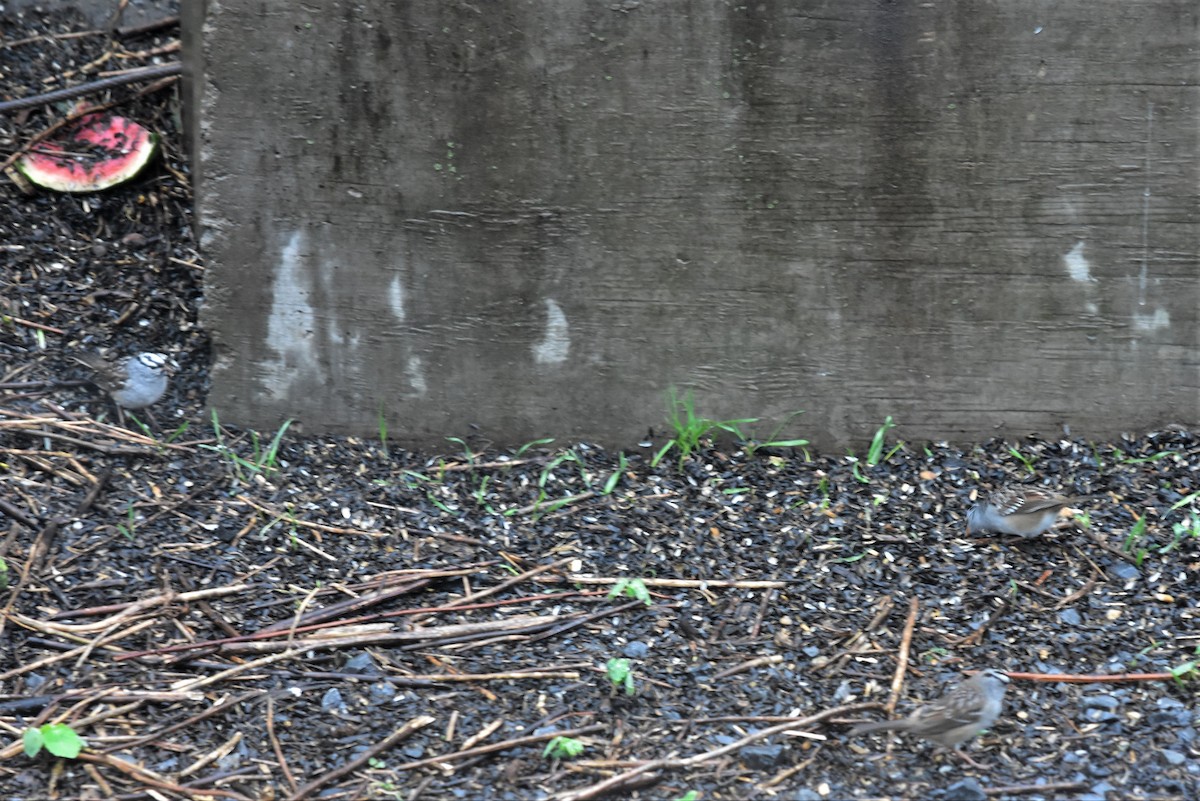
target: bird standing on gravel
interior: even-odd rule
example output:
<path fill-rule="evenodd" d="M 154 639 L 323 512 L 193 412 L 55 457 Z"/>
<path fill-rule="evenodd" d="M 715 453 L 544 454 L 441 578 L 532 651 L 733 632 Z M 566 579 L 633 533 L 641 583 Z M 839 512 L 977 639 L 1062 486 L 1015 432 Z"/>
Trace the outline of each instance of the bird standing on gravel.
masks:
<path fill-rule="evenodd" d="M 172 362 L 166 354 L 154 352 L 142 352 L 127 357 L 114 359 L 97 354 L 86 353 L 72 356 L 78 361 L 94 371 L 93 381 L 121 407 L 127 409 L 142 409 L 150 406 L 162 398 L 167 389 Z"/>
<path fill-rule="evenodd" d="M 1035 537 L 1043 533 L 1053 525 L 1062 509 L 1078 501 L 1087 499 L 1094 496 L 1081 496 L 1065 497 L 1033 487 L 1022 487 L 1000 489 L 971 508 L 967 514 L 968 534 L 977 531 L 989 531 L 1029 538 Z"/>
<path fill-rule="evenodd" d="M 892 730 L 909 732 L 946 747 L 975 767 L 981 769 L 988 768 L 960 750 L 959 746 L 991 726 L 999 716 L 1009 677 L 1003 672 L 988 668 L 954 687 L 941 698 L 917 709 L 906 718 L 858 725 L 849 732 L 851 736 L 873 731 Z"/>

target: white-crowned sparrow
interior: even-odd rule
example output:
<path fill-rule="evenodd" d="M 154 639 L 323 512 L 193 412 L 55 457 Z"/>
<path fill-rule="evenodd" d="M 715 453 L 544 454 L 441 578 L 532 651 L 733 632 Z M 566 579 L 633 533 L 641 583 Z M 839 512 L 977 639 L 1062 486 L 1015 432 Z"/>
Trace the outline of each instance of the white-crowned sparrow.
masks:
<path fill-rule="evenodd" d="M 990 531 L 1029 538 L 1040 535 L 1052 526 L 1062 509 L 1076 502 L 1093 497 L 1089 495 L 1065 497 L 1032 486 L 1013 486 L 994 492 L 971 508 L 967 515 L 968 533 L 976 531 Z"/>
<path fill-rule="evenodd" d="M 173 363 L 165 353 L 143 352 L 121 358 L 112 358 L 90 353 L 76 354 L 72 357 L 94 371 L 93 381 L 121 407 L 128 409 L 141 409 L 150 406 L 162 398 L 166 391 Z"/>
<path fill-rule="evenodd" d="M 906 718 L 858 725 L 848 733 L 854 735 L 873 731 L 892 730 L 909 732 L 949 748 L 969 763 L 978 768 L 987 768 L 960 750 L 959 746 L 991 726 L 998 718 L 1009 679 L 1006 673 L 988 668 L 955 686 L 939 699 L 917 709 Z"/>

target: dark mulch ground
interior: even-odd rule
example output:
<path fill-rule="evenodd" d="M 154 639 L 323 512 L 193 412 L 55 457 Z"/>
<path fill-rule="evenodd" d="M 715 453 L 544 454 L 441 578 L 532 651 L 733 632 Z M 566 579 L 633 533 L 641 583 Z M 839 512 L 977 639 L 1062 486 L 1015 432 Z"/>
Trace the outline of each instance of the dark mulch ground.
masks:
<path fill-rule="evenodd" d="M 94 196 L 23 195 L 7 182 L 0 189 L 0 506 L 7 577 L 0 662 L 0 721 L 9 741 L 0 764 L 3 798 L 96 797 L 581 798 L 650 760 L 674 759 L 617 784 L 617 797 L 842 799 L 1012 797 L 1006 787 L 1047 785 L 1024 798 L 1200 798 L 1197 681 L 1013 682 L 1003 719 L 970 750 L 993 767 L 981 772 L 911 739 L 845 738 L 846 721 L 878 717 L 897 666 L 906 619 L 916 609 L 900 711 L 974 667 L 995 666 L 1020 674 L 1161 674 L 1197 658 L 1200 541 L 1188 515 L 1197 507 L 1200 436 L 1174 428 L 1109 443 L 1054 441 L 991 442 L 976 448 L 907 444 L 883 464 L 727 447 L 650 468 L 647 450 L 628 460 L 586 445 L 521 453 L 406 454 L 371 441 L 284 435 L 276 455 L 269 440 L 211 426 L 203 412 L 209 342 L 196 323 L 204 264 L 195 247 L 174 87 L 135 99 L 132 87 L 103 99 L 130 98 L 120 111 L 163 133 L 165 157 L 134 184 Z M 12 98 L 41 91 L 108 50 L 145 51 L 171 42 L 173 29 L 114 44 L 105 36 L 22 38 L 80 30 L 75 17 L 33 13 L 0 21 L 0 91 Z M 67 355 L 96 348 L 167 350 L 184 366 L 169 396 L 157 406 L 158 436 L 112 427 L 113 412 Z M 1017 480 L 1103 495 L 1043 540 L 1019 543 L 967 538 L 962 520 L 975 492 Z M 90 743 L 77 761 L 25 757 L 17 741 L 27 727 L 66 720 Z M 0 117 L 0 146 L 8 153 L 53 119 L 42 110 Z M 587 748 L 576 760 L 542 759 L 548 738 L 571 731 Z M 605 597 L 616 577 L 645 578 L 653 604 Z M 634 694 L 613 690 L 603 667 L 614 656 L 631 662 Z M 788 716 L 814 717 L 795 734 L 754 737 Z"/>

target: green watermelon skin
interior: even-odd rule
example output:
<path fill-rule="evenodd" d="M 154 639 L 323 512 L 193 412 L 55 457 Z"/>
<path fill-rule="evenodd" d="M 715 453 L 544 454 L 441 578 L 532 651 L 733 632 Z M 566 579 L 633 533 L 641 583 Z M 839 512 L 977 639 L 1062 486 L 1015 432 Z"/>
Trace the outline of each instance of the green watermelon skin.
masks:
<path fill-rule="evenodd" d="M 54 191 L 74 193 L 96 192 L 129 180 L 144 168 L 156 151 L 158 136 L 132 121 L 114 114 L 87 114 L 63 137 L 53 141 L 43 142 L 17 162 L 16 166 L 32 183 Z"/>

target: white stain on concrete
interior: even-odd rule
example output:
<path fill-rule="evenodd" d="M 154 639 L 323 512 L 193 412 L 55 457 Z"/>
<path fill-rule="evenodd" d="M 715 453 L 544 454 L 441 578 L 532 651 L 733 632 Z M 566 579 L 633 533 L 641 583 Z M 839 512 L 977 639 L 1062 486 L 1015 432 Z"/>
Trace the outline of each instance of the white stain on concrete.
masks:
<path fill-rule="evenodd" d="M 314 341 L 316 315 L 310 299 L 311 291 L 304 262 L 307 250 L 306 238 L 298 230 L 290 236 L 280 253 L 272 287 L 271 305 L 268 312 L 266 344 L 275 354 L 275 359 L 264 359 L 260 364 L 263 376 L 263 387 L 277 397 L 287 396 L 290 385 L 302 378 L 314 378 L 321 383 L 325 380 L 318 363 Z"/>
<path fill-rule="evenodd" d="M 419 356 L 410 356 L 405 367 L 405 376 L 412 389 L 412 394 L 416 396 L 422 396 L 426 394 L 428 390 L 427 382 L 424 375 L 423 362 Z"/>
<path fill-rule="evenodd" d="M 1071 279 L 1077 282 L 1086 283 L 1094 281 L 1090 274 L 1090 265 L 1084 254 L 1084 241 L 1079 241 L 1070 251 L 1062 257 Z"/>
<path fill-rule="evenodd" d="M 1158 308 L 1151 314 L 1133 313 L 1133 326 L 1136 330 L 1143 331 L 1152 331 L 1170 327 L 1170 319 L 1169 312 L 1162 308 Z"/>
<path fill-rule="evenodd" d="M 387 298 L 390 309 L 397 322 L 403 323 L 406 319 L 405 306 L 405 290 L 400 275 L 398 274 L 392 278 L 388 287 Z"/>
<path fill-rule="evenodd" d="M 560 306 L 552 299 L 546 298 L 545 302 L 546 310 L 546 325 L 542 340 L 533 346 L 533 353 L 535 361 L 540 364 L 560 364 L 566 361 L 570 346 L 570 335 L 568 321 Z"/>

